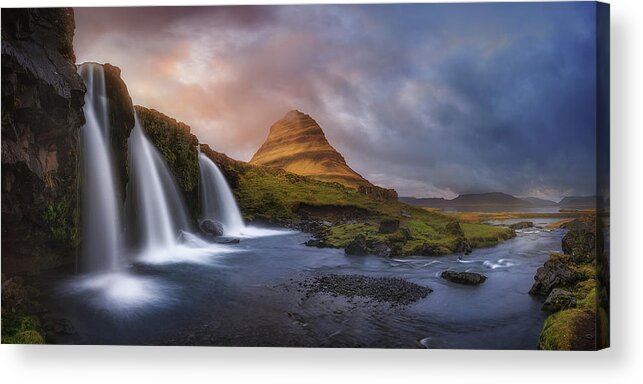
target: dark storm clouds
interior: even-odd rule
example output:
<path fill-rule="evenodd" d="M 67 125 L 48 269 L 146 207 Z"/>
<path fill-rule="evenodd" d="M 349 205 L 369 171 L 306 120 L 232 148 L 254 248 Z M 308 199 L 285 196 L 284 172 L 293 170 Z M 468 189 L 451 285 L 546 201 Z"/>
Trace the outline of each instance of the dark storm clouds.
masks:
<path fill-rule="evenodd" d="M 330 141 L 346 158 L 350 166 L 376 184 L 397 189 L 401 195 L 454 197 L 458 193 L 496 191 L 551 198 L 574 194 L 593 194 L 594 184 L 595 20 L 593 3 L 491 4 L 173 8 L 77 9 L 75 47 L 79 61 L 110 62 L 121 67 L 134 102 L 152 107 L 189 124 L 202 141 L 237 158 L 248 160 L 266 137 L 270 125 L 292 108 L 311 114 L 321 125 Z"/>

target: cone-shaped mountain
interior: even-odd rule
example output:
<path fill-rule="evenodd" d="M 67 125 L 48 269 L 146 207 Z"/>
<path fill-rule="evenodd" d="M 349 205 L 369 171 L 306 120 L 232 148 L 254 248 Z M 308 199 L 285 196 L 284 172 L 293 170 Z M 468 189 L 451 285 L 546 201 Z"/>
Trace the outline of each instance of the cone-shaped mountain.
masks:
<path fill-rule="evenodd" d="M 373 185 L 348 166 L 342 155 L 333 148 L 327 140 L 321 128 L 312 117 L 297 110 L 289 111 L 282 119 L 272 125 L 267 139 L 251 159 L 249 163 L 260 165 L 281 168 L 287 171 L 323 181 L 340 183 L 351 188 L 357 188 L 361 186 L 371 186 Z"/>

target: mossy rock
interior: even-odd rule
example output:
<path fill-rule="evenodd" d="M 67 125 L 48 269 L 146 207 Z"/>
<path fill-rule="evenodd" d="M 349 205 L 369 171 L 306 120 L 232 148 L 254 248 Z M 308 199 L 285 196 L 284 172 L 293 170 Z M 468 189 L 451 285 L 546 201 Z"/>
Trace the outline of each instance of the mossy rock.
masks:
<path fill-rule="evenodd" d="M 543 327 L 539 340 L 538 349 L 549 350 L 594 350 L 596 347 L 595 334 L 596 336 L 596 316 L 594 311 L 583 309 L 574 308 L 558 312 L 553 314 L 547 318 Z"/>
<path fill-rule="evenodd" d="M 45 340 L 39 332 L 31 330 L 23 331 L 8 337 L 2 337 L 2 344 L 44 344 Z"/>

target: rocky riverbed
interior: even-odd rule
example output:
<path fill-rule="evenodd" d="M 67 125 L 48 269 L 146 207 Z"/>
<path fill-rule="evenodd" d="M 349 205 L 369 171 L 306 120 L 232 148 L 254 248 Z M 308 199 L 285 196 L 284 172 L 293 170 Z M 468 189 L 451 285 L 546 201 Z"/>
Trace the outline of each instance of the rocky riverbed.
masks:
<path fill-rule="evenodd" d="M 330 294 L 335 296 L 339 295 L 347 297 L 360 297 L 369 298 L 379 302 L 386 302 L 395 305 L 407 305 L 425 297 L 432 292 L 431 288 L 423 286 L 398 278 L 376 277 L 372 277 L 360 275 L 349 275 L 330 274 L 322 276 L 308 279 L 303 283 L 307 296 L 320 293 Z"/>

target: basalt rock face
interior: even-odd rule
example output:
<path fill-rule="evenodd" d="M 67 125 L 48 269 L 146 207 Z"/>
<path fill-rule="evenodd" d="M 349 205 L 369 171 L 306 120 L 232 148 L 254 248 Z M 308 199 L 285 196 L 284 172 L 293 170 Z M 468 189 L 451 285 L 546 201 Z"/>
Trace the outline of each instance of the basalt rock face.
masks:
<path fill-rule="evenodd" d="M 544 263 L 543 267 L 538 268 L 537 272 L 534 278 L 535 282 L 529 292 L 535 295 L 548 296 L 554 288 L 558 288 L 572 286 L 579 280 L 579 277 L 572 267 L 571 259 L 568 255 L 560 254 L 552 254 L 548 260 Z"/>
<path fill-rule="evenodd" d="M 108 63 L 107 63 L 103 65 L 105 77 L 105 86 L 108 100 L 108 104 L 110 128 L 110 135 L 113 158 L 116 168 L 115 168 L 121 195 L 121 201 L 125 200 L 128 177 L 127 163 L 128 155 L 128 140 L 130 133 L 134 126 L 134 111 L 132 101 L 125 83 L 121 77 L 121 69 Z"/>
<path fill-rule="evenodd" d="M 78 172 L 80 153 L 80 128 L 84 122 L 83 110 L 85 87 L 76 70 L 73 48 L 74 18 L 72 9 L 3 9 L 2 14 L 2 252 L 2 266 L 5 273 L 51 267 L 74 259 L 75 251 L 79 241 Z"/>
<path fill-rule="evenodd" d="M 367 187 L 372 187 L 373 185 L 350 168 L 341 154 L 330 145 L 320 127 L 312 117 L 299 111 L 294 110 L 287 113 L 283 118 L 272 125 L 267 139 L 249 162 L 253 164 L 281 168 L 293 173 L 311 177 L 319 180 L 339 183 L 352 188 Z"/>
<path fill-rule="evenodd" d="M 564 228 L 569 230 L 562 240 L 562 248 L 563 252 L 572 256 L 575 262 L 579 263 L 590 262 L 596 259 L 596 251 L 597 245 L 602 250 L 602 239 L 599 235 L 597 239 L 597 232 L 596 223 L 594 219 L 590 217 L 586 217 L 577 219 L 562 226 Z"/>

